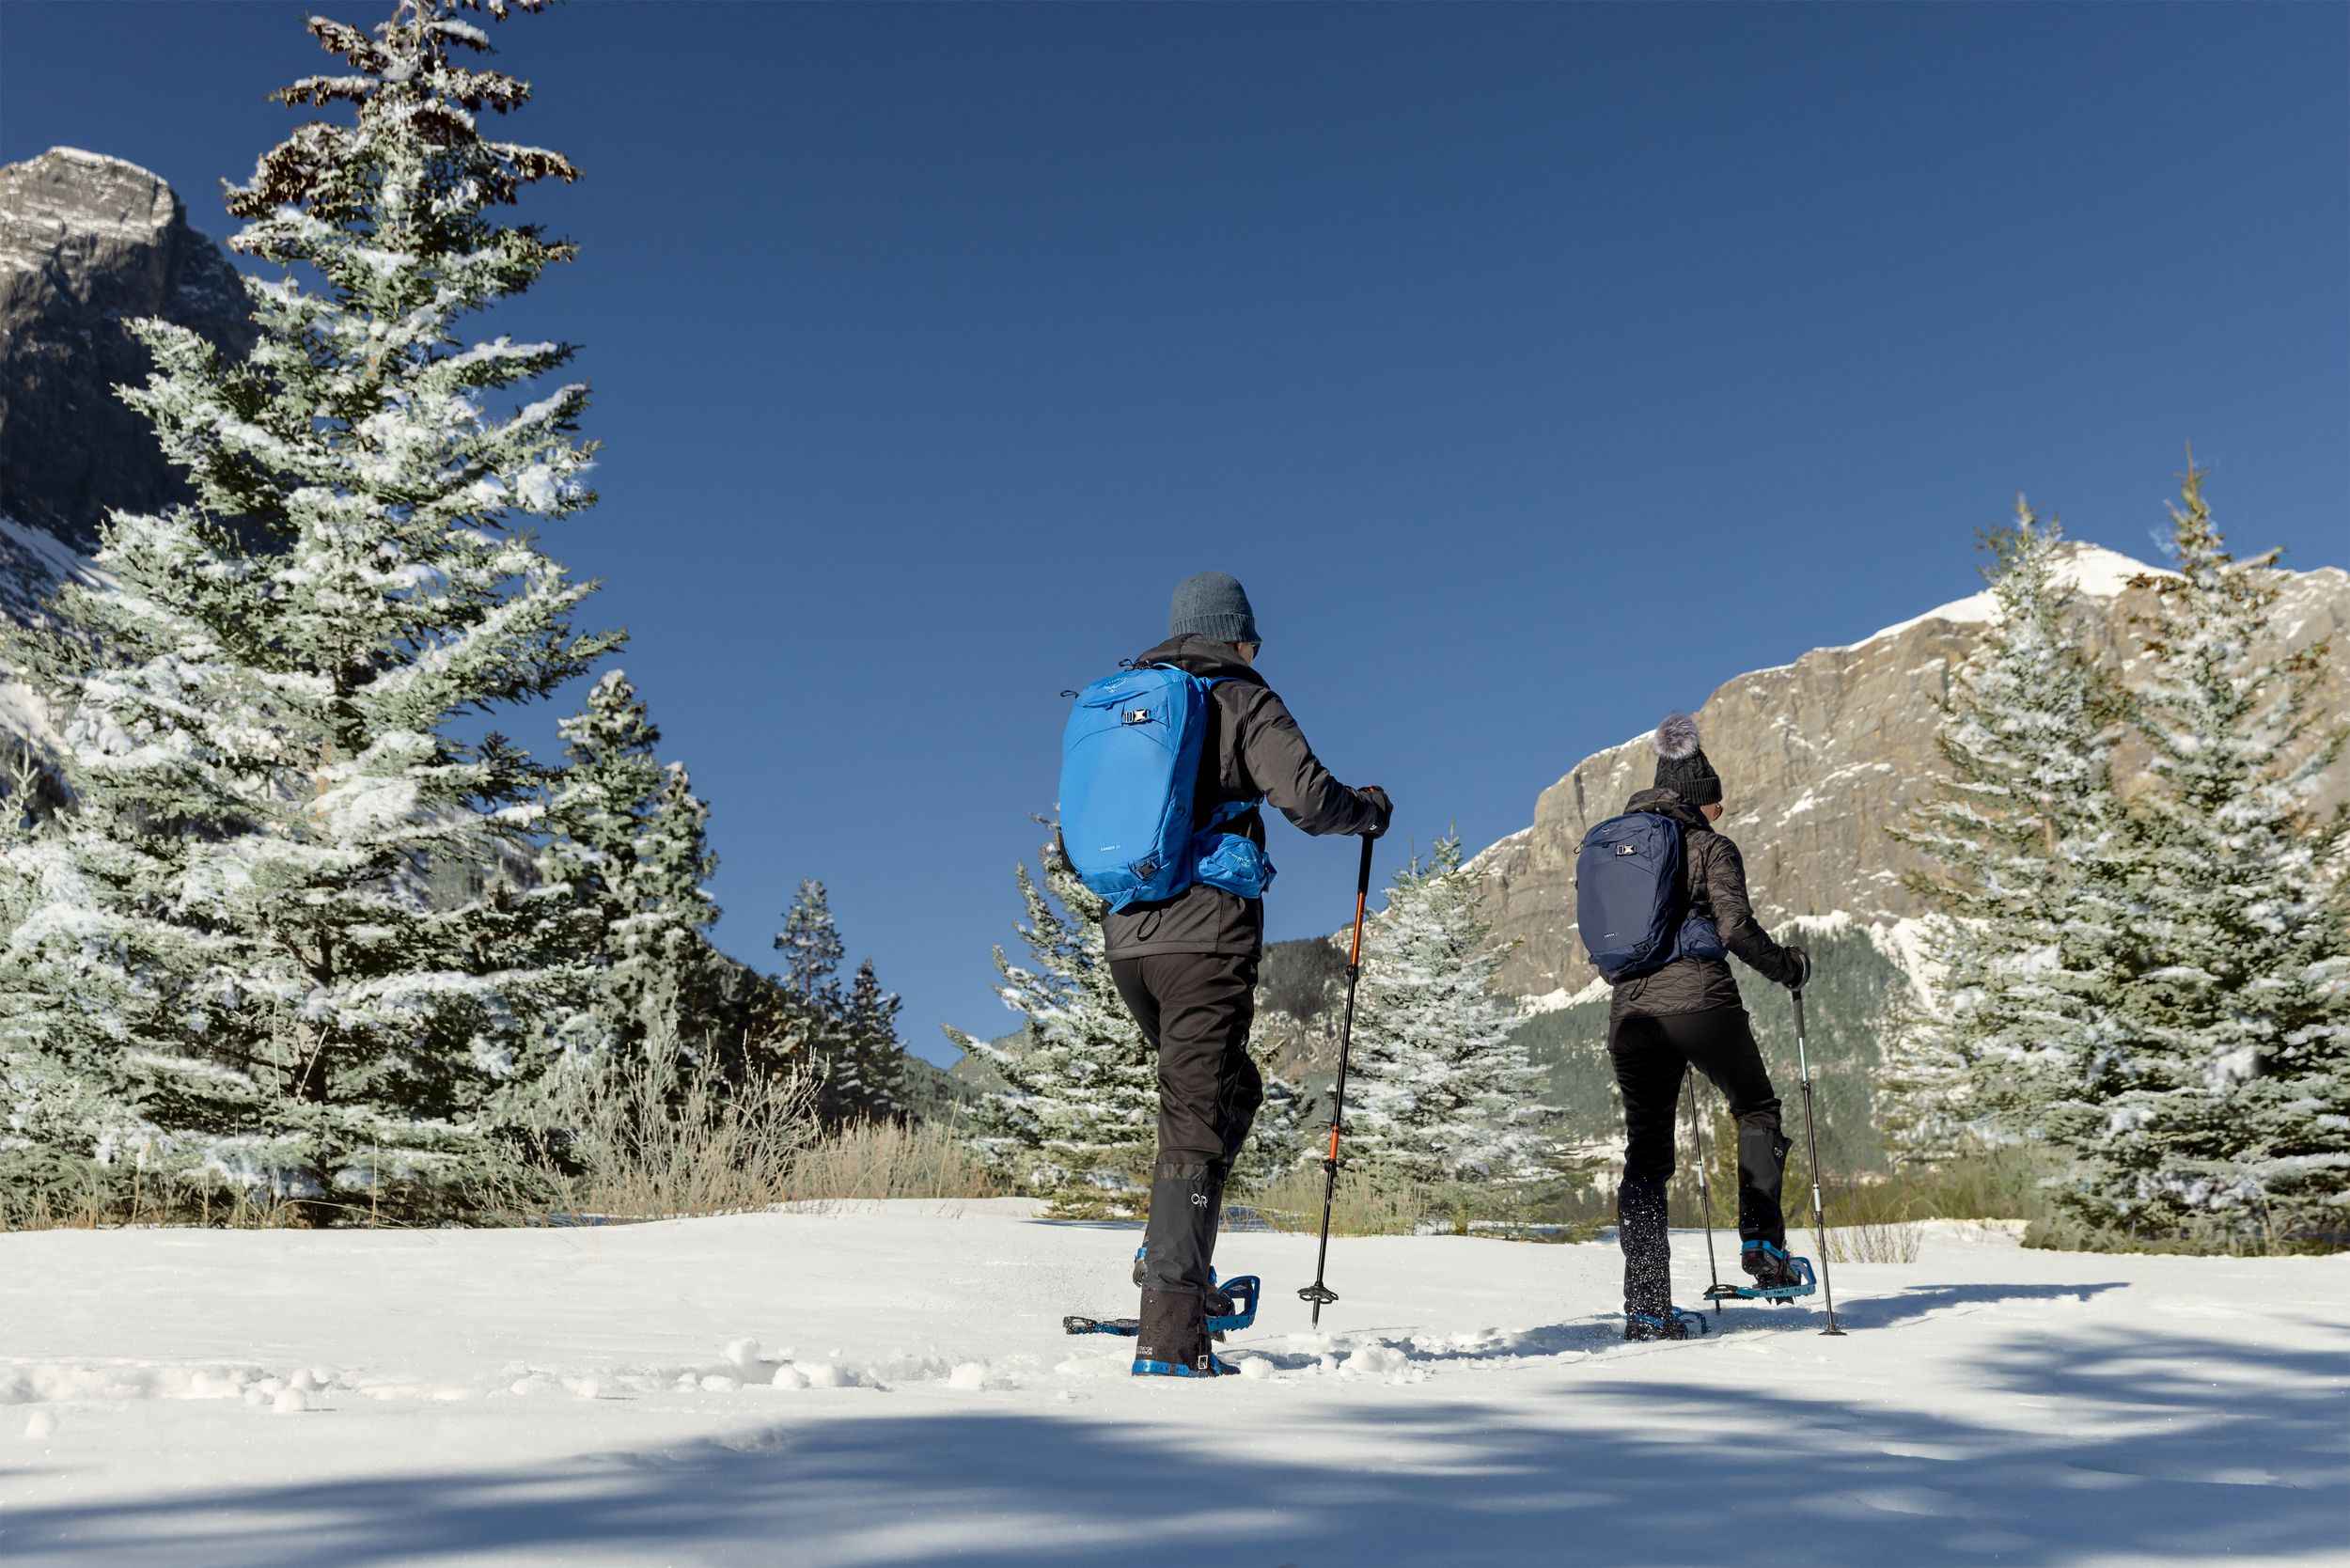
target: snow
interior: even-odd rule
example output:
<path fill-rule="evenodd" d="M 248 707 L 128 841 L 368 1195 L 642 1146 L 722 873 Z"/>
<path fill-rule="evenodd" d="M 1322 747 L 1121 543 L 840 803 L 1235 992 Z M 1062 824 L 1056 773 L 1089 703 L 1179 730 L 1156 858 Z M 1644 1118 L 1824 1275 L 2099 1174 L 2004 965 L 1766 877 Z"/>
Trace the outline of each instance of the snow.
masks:
<path fill-rule="evenodd" d="M 1756 1541 L 1799 1542 L 1804 1563 L 2341 1562 L 2350 1482 L 2341 1419 L 2350 1384 L 2350 1258 L 2236 1260 L 2026 1252 L 2002 1228 L 1934 1225 L 1916 1265 L 1835 1265 L 1845 1339 L 1820 1338 L 1813 1308 L 1731 1308 L 1706 1341 L 1629 1346 L 1614 1336 L 1615 1250 L 1439 1236 L 1335 1240 L 1322 1334 L 1292 1293 L 1311 1274 L 1311 1236 L 1229 1234 L 1219 1262 L 1267 1276 L 1264 1316 L 1227 1348 L 1246 1375 L 1212 1385 L 1127 1378 L 1127 1341 L 1061 1335 L 1060 1313 L 1131 1311 L 1132 1227 L 1038 1222 L 1026 1204 L 881 1204 L 640 1226 L 509 1231 L 57 1231 L 0 1236 L 1 1420 L 0 1551 L 16 1564 L 788 1563 L 802 1568 L 948 1560 L 994 1565 L 1702 1563 L 1759 1557 Z M 1705 1278 L 1700 1236 L 1675 1239 L 1682 1299 Z"/>
<path fill-rule="evenodd" d="M 1604 977 L 1596 977 L 1581 988 L 1572 993 L 1562 986 L 1540 995 L 1520 998 L 1520 1009 L 1528 1015 L 1555 1011 L 1605 999 L 1609 996 L 1610 986 Z"/>
<path fill-rule="evenodd" d="M 2119 594 L 2138 576 L 2169 576 L 2172 573 L 2098 545 L 2076 543 L 2063 547 L 2053 575 L 2086 598 L 2111 598 Z M 1856 642 L 1840 647 L 1836 651 L 1851 651 L 1892 636 L 1932 619 L 1966 624 L 1984 624 L 1996 618 L 1997 606 L 1995 594 L 1988 588 L 1884 628 Z"/>

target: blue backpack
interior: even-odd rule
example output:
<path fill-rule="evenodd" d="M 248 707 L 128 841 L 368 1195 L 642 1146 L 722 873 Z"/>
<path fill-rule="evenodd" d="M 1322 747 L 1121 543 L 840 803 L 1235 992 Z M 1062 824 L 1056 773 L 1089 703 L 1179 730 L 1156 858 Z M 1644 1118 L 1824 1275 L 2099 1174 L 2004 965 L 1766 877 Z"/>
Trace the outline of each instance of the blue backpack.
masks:
<path fill-rule="evenodd" d="M 1713 921 L 1692 916 L 1682 907 L 1683 824 L 1661 813 L 1633 812 L 1605 821 L 1589 830 L 1578 850 L 1575 874 L 1577 932 L 1596 968 L 1611 983 L 1646 974 L 1683 957 L 1719 958 L 1727 954 Z"/>
<path fill-rule="evenodd" d="M 1258 806 L 1256 799 L 1225 803 L 1195 828 L 1195 800 L 1210 688 L 1217 682 L 1170 666 L 1148 665 L 1119 670 L 1079 692 L 1064 732 L 1059 800 L 1061 839 L 1069 863 L 1085 886 L 1118 910 L 1135 902 L 1170 899 L 1199 881 L 1250 899 L 1261 898 L 1275 875 L 1273 866 L 1254 842 L 1224 826 Z"/>

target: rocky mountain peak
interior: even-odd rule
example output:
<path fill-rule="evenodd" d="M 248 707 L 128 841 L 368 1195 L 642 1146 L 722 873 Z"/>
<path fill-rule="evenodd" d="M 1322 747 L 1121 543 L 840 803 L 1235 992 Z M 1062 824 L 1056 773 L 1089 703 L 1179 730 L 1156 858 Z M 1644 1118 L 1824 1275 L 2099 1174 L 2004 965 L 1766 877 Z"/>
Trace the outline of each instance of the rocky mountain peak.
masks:
<path fill-rule="evenodd" d="M 1724 777 L 1726 813 L 1719 826 L 1740 843 L 1759 914 L 1774 927 L 1802 917 L 1835 917 L 1884 931 L 1922 911 L 1903 880 L 1916 860 L 1887 830 L 1947 771 L 1935 739 L 1953 670 L 1973 650 L 1997 608 L 1988 590 L 1938 606 L 1844 647 L 1813 650 L 1788 665 L 1737 676 L 1717 688 L 1697 713 L 1707 755 Z M 1511 989 L 1543 1005 L 1561 1006 L 1597 980 L 1575 937 L 1573 871 L 1575 850 L 1590 826 L 1622 811 L 1632 792 L 1650 784 L 1656 760 L 1646 733 L 1584 759 L 1537 799 L 1532 825 L 1490 847 L 1476 862 L 1488 875 L 1497 938 L 1519 944 L 1501 978 Z M 2162 569 L 2091 543 L 2068 544 L 2061 571 L 2078 588 L 2079 635 L 2113 658 L 2127 682 L 2137 664 L 2129 622 L 2145 610 Z M 2350 645 L 2350 572 L 2281 572 L 2273 635 L 2286 646 Z M 2319 704 L 2350 712 L 2350 676 L 2338 657 L 2327 670 Z M 2322 808 L 2350 799 L 2350 760 L 2331 768 L 2313 805 Z M 2116 759 L 2125 782 L 2138 760 L 2127 745 Z"/>
<path fill-rule="evenodd" d="M 191 227 L 180 196 L 159 176 L 126 161 L 59 147 L 23 163 L 0 166 L 0 511 L 85 550 L 95 542 L 97 525 L 110 507 L 147 510 L 184 496 L 183 484 L 164 460 L 147 425 L 113 394 L 114 385 L 143 382 L 150 368 L 149 354 L 125 329 L 128 320 L 155 315 L 184 324 L 235 354 L 249 351 L 254 336 L 238 276 L 218 245 Z"/>

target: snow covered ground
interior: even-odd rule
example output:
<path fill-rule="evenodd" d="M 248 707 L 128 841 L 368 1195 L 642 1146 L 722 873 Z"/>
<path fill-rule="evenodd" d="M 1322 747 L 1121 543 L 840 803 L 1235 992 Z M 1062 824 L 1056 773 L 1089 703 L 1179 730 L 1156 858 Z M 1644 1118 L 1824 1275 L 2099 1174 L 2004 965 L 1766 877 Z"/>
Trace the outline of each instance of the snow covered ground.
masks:
<path fill-rule="evenodd" d="M 1132 1228 L 1042 1223 L 1002 1204 L 915 1205 L 570 1231 L 280 1233 L 153 1231 L 0 1235 L 0 1560 L 12 1564 L 761 1563 L 1184 1564 L 1186 1568 L 1430 1563 L 1853 1564 L 2350 1561 L 2350 1259 L 2232 1261 L 2028 1253 L 1998 1231 L 1937 1226 L 1919 1264 L 1838 1267 L 1848 1338 L 1820 1338 L 1816 1310 L 1733 1308 L 1703 1342 L 1627 1346 L 1617 1339 L 1613 1250 L 1439 1237 L 1336 1241 L 1329 1277 L 1343 1297 L 1316 1337 L 1292 1292 L 1311 1275 L 1311 1237 L 1233 1235 L 1220 1262 L 1268 1277 L 1265 1315 L 1230 1348 L 1248 1376 L 1202 1384 L 1126 1378 L 1122 1341 L 1063 1338 L 1062 1312 L 1131 1312 Z M 1676 1238 L 1684 1300 L 1704 1283 L 1701 1237 Z"/>

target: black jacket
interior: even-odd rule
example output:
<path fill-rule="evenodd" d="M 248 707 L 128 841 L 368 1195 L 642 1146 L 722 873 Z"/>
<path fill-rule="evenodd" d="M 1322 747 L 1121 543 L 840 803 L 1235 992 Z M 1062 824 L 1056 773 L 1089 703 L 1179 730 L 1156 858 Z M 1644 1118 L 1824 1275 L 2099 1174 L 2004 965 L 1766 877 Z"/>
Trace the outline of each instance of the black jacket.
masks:
<path fill-rule="evenodd" d="M 1199 776 L 1195 791 L 1195 824 L 1203 826 L 1214 808 L 1227 802 L 1262 797 L 1308 835 L 1351 834 L 1370 824 L 1375 811 L 1352 790 L 1337 781 L 1317 759 L 1281 699 L 1229 645 L 1196 634 L 1171 639 L 1137 657 L 1140 664 L 1168 664 L 1219 682 L 1210 690 Z M 1206 885 L 1195 885 L 1171 900 L 1136 903 L 1104 917 L 1106 954 L 1114 960 L 1170 952 L 1257 956 L 1263 944 L 1262 904 Z M 1263 849 L 1266 836 L 1261 813 L 1251 810 L 1228 824 Z"/>
<path fill-rule="evenodd" d="M 1667 815 L 1682 824 L 1684 835 L 1683 876 L 1687 908 L 1693 916 L 1712 918 L 1728 950 L 1776 984 L 1790 984 L 1797 976 L 1796 961 L 1754 920 L 1739 851 L 1733 841 L 1716 831 L 1700 812 L 1668 790 L 1651 789 L 1632 795 L 1624 810 Z M 1734 977 L 1726 959 L 1691 957 L 1676 960 L 1664 967 L 1617 983 L 1612 992 L 1611 1018 L 1676 1014 L 1743 1006 Z"/>

